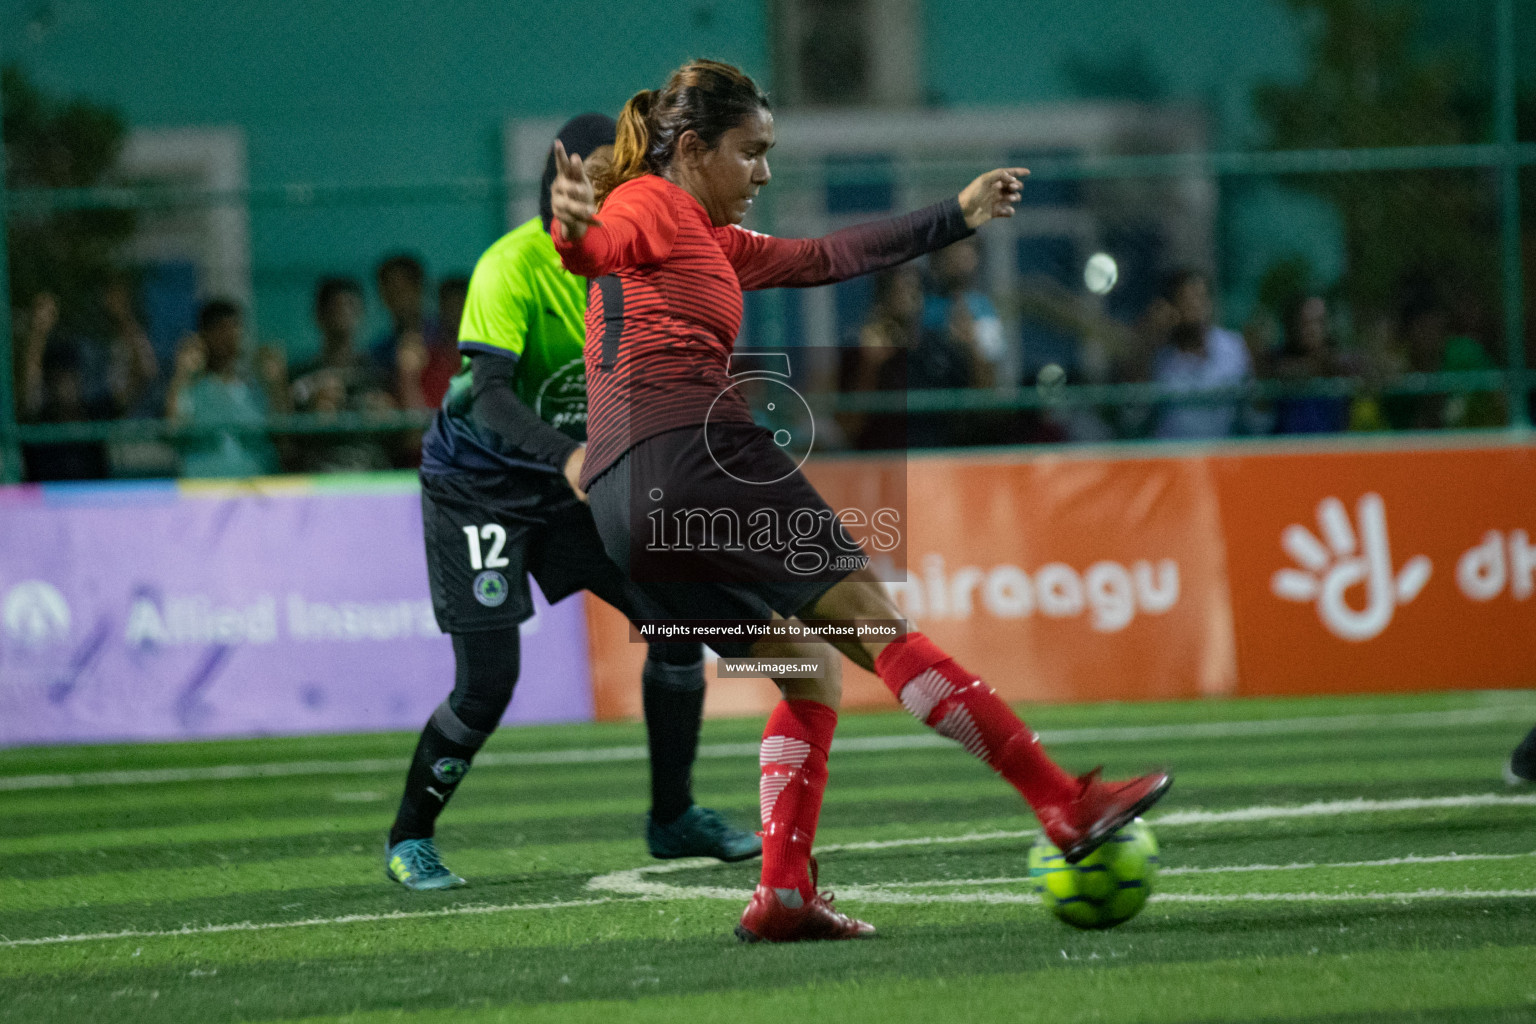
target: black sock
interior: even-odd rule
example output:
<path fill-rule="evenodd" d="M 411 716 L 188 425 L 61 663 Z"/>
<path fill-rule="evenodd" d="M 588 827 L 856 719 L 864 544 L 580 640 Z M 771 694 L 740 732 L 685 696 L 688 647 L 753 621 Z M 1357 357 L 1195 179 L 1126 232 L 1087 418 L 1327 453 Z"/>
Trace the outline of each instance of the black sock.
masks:
<path fill-rule="evenodd" d="M 643 673 L 643 706 L 650 754 L 652 821 L 661 825 L 671 824 L 692 806 L 691 773 L 697 750 L 705 693 L 702 666 L 702 649 L 696 644 L 657 644 L 652 645 Z M 690 653 L 695 660 L 685 661 Z"/>
<path fill-rule="evenodd" d="M 1522 778 L 1536 780 L 1536 728 L 1533 728 L 1515 749 L 1511 758 L 1511 765 L 1514 772 Z"/>
<path fill-rule="evenodd" d="M 436 819 L 469 769 L 470 762 L 489 734 L 465 726 L 445 702 L 437 708 L 422 732 L 409 768 L 403 797 L 388 839 L 390 846 L 406 839 L 428 838 L 434 835 Z"/>

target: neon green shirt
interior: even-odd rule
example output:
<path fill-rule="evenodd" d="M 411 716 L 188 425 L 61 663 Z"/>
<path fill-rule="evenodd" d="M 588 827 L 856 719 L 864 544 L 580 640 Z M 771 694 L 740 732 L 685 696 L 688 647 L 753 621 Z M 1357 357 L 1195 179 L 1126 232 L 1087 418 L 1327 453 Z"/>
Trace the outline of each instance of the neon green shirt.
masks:
<path fill-rule="evenodd" d="M 511 382 L 515 395 L 548 424 L 575 442 L 585 442 L 587 410 L 586 382 L 582 353 L 585 332 L 586 280 L 566 272 L 541 221 L 535 217 L 502 237 L 479 258 L 471 278 L 459 330 L 459 349 L 465 355 L 459 372 L 451 381 L 442 406 L 423 438 L 421 467 L 423 474 L 500 473 L 515 469 L 557 474 L 561 469 L 519 448 L 515 439 L 504 438 L 472 417 L 473 383 L 470 355 L 481 352 L 517 359 Z"/>
<path fill-rule="evenodd" d="M 585 439 L 586 391 L 583 352 L 588 282 L 564 269 L 550 237 L 536 217 L 503 236 L 480 257 L 471 277 L 458 338 L 462 353 L 480 351 L 516 357 L 518 362 L 513 382 L 515 393 L 548 423 L 577 440 Z M 462 386 L 467 402 L 468 362 L 453 383 Z"/>

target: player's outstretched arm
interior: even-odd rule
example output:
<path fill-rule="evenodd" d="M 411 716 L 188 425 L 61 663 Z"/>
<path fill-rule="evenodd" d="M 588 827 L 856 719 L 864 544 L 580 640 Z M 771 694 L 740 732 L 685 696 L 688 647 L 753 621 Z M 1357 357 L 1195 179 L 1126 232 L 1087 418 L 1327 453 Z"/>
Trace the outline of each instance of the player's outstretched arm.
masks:
<path fill-rule="evenodd" d="M 818 286 L 876 272 L 936 250 L 969 236 L 978 226 L 995 217 L 1012 216 L 1014 204 L 1021 198 L 1025 168 L 998 168 L 977 177 L 954 199 L 945 200 L 914 212 L 854 226 L 817 239 L 778 239 L 734 226 L 716 229 L 716 234 L 744 289 Z"/>

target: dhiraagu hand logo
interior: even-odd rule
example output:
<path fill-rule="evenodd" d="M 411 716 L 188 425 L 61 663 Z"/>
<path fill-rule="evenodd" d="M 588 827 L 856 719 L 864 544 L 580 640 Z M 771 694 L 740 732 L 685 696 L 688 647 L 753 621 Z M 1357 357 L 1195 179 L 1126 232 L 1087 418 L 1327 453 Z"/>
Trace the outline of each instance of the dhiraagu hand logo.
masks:
<path fill-rule="evenodd" d="M 1415 600 L 1433 571 L 1430 560 L 1422 554 L 1409 559 L 1399 570 L 1394 570 L 1389 542 L 1385 506 L 1380 494 L 1366 493 L 1356 505 L 1356 527 L 1342 501 L 1331 496 L 1322 500 L 1316 509 L 1320 538 L 1305 526 L 1293 523 L 1282 531 L 1280 545 L 1300 567 L 1279 569 L 1271 578 L 1271 591 L 1279 598 L 1299 602 L 1315 602 L 1319 619 L 1331 633 L 1347 641 L 1362 642 L 1380 635 L 1392 621 L 1396 608 Z M 1358 590 L 1363 602 L 1351 596 Z"/>

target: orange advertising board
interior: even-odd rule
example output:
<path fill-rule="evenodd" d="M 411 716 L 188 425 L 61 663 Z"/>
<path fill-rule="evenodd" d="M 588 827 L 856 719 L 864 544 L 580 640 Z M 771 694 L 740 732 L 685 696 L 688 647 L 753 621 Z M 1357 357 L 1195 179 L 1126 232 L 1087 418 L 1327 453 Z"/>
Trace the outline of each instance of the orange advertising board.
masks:
<path fill-rule="evenodd" d="M 1173 698 L 1232 692 L 1236 674 L 1216 501 L 1207 466 L 1196 459 L 1114 460 L 1054 457 L 1033 459 L 915 458 L 906 463 L 906 494 L 895 501 L 901 514 L 907 581 L 890 586 L 898 605 L 911 621 L 1010 699 L 1050 701 Z M 633 717 L 640 711 L 638 678 L 644 654 L 617 613 L 589 598 L 595 704 L 598 717 Z M 833 509 L 868 508 L 872 495 L 890 496 L 890 473 L 880 462 L 823 462 L 810 474 Z M 768 680 L 715 680 L 712 672 L 707 711 L 712 714 L 764 713 L 778 697 Z M 875 676 L 845 663 L 845 707 L 892 707 L 895 700 Z"/>
<path fill-rule="evenodd" d="M 1342 442 L 1301 451 L 1236 449 L 1184 457 L 1118 458 L 1075 456 L 913 458 L 906 466 L 903 548 L 906 580 L 888 586 L 912 622 L 1011 701 L 1077 701 L 1536 686 L 1536 448 L 1521 446 L 1385 448 Z M 638 717 L 644 645 L 632 642 L 622 617 L 588 598 L 596 711 L 600 718 Z M 894 489 L 889 464 L 824 462 L 810 474 L 833 508 L 862 507 Z M 764 714 L 778 696 L 768 680 L 715 680 L 710 672 L 709 714 Z M 844 707 L 895 707 L 893 697 L 875 677 L 845 662 Z"/>
<path fill-rule="evenodd" d="M 1492 448 L 1314 452 L 1211 459 L 1220 502 L 1237 639 L 1239 694 L 1281 694 L 1533 686 L 1536 678 L 1536 449 L 1512 446 Z"/>

